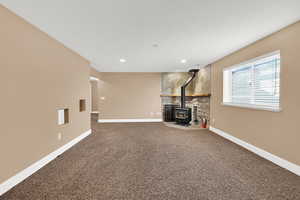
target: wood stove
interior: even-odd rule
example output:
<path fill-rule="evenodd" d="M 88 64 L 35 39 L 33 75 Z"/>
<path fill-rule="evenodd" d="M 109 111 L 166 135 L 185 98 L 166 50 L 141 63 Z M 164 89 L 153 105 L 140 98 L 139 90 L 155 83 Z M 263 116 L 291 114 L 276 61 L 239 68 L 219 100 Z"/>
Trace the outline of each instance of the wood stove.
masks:
<path fill-rule="evenodd" d="M 185 90 L 186 88 L 191 82 L 195 77 L 199 70 L 200 69 L 192 69 L 188 71 L 193 75 L 185 82 L 186 83 L 182 86 L 181 87 L 181 107 L 175 109 L 175 122 L 178 124 L 186 126 L 189 125 L 192 118 L 192 113 L 191 108 L 186 107 L 186 102 Z"/>
<path fill-rule="evenodd" d="M 185 125 L 189 125 L 189 124 L 191 120 L 191 108 L 177 108 L 175 111 L 175 120 L 177 124 Z"/>

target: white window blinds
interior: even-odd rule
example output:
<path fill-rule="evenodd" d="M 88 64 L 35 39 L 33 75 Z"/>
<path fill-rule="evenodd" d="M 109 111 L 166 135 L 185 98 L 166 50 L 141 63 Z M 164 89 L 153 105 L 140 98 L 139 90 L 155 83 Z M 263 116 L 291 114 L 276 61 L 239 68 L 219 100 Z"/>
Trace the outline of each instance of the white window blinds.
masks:
<path fill-rule="evenodd" d="M 274 52 L 274 53 L 266 55 L 224 70 L 223 75 L 223 103 L 226 104 L 247 107 L 259 108 L 277 111 L 280 110 L 280 52 Z"/>

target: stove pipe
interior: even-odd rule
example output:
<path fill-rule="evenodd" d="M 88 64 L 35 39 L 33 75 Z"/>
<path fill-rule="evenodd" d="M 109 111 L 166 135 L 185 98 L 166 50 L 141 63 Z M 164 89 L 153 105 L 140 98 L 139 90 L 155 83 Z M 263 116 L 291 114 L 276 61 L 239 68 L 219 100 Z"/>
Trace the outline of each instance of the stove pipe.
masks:
<path fill-rule="evenodd" d="M 190 72 L 189 73 L 193 74 L 192 75 L 184 84 L 184 85 L 181 86 L 181 108 L 185 108 L 186 107 L 185 104 L 185 100 L 186 102 L 185 98 L 186 98 L 185 94 L 185 90 L 186 88 L 195 77 L 196 75 L 199 71 L 199 69 L 192 69 L 188 71 Z"/>

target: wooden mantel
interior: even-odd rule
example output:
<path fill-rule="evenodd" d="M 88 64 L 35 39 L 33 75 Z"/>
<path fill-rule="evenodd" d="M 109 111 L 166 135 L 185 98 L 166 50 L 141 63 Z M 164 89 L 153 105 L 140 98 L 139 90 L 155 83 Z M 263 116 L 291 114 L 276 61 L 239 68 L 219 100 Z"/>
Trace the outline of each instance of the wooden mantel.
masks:
<path fill-rule="evenodd" d="M 194 94 L 190 95 L 186 95 L 186 97 L 209 97 L 212 95 L 210 94 Z M 175 95 L 169 94 L 171 95 L 167 94 L 162 94 L 159 96 L 164 97 L 180 97 L 180 95 L 179 95 L 173 94 Z"/>

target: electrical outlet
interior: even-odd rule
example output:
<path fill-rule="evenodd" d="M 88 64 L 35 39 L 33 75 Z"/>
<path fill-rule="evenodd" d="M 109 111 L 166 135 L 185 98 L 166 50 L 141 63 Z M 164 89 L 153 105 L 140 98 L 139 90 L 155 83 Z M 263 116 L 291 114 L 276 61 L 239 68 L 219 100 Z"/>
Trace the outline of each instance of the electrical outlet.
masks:
<path fill-rule="evenodd" d="M 103 96 L 99 98 L 102 100 L 105 100 L 105 97 Z"/>
<path fill-rule="evenodd" d="M 156 112 L 156 115 L 161 116 L 161 112 Z"/>
<path fill-rule="evenodd" d="M 60 133 L 58 133 L 57 137 L 60 142 L 62 139 L 62 134 Z"/>

